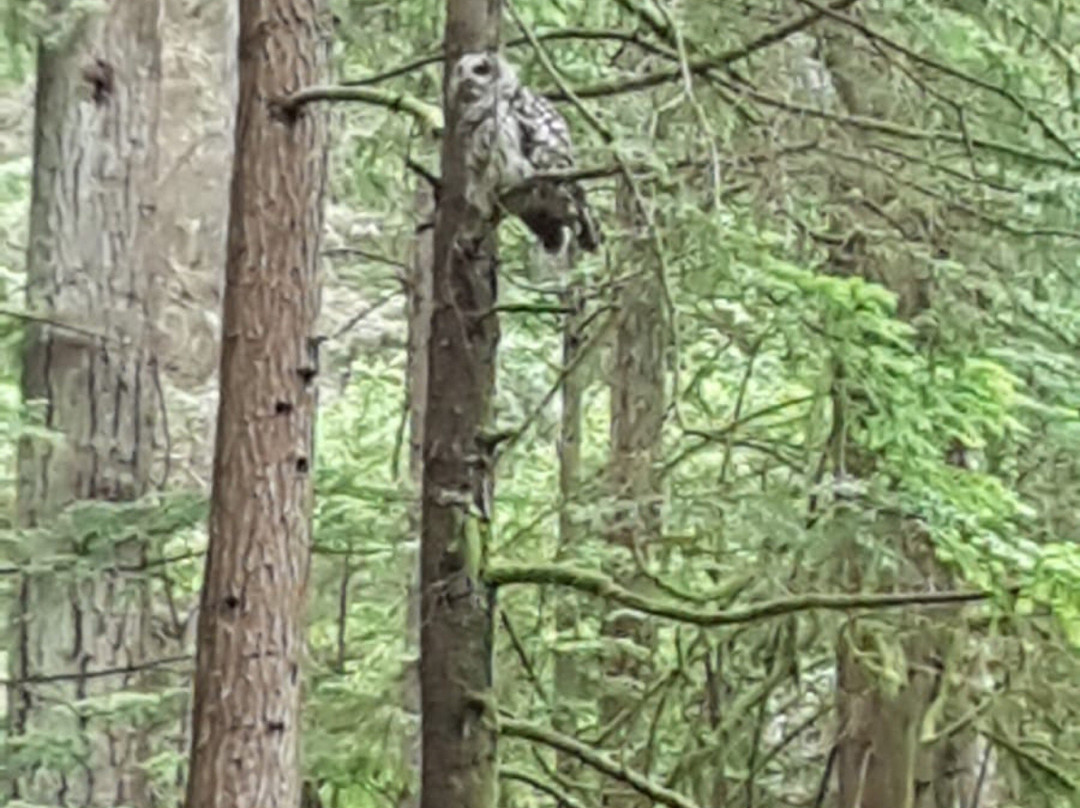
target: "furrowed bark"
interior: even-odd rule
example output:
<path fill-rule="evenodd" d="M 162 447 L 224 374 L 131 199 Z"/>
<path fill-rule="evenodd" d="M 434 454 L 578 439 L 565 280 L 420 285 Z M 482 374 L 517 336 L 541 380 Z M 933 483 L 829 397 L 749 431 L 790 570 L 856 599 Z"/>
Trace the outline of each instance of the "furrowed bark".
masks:
<path fill-rule="evenodd" d="M 301 798 L 299 759 L 301 669 L 311 536 L 313 428 L 316 407 L 318 276 L 326 171 L 327 131 L 324 113 L 316 106 L 286 111 L 275 100 L 326 78 L 328 20 L 321 0 L 241 0 L 238 47 L 240 84 L 228 238 L 219 405 L 208 550 L 199 621 L 191 760 L 186 805 L 204 808 L 296 808 Z"/>
<path fill-rule="evenodd" d="M 90 13 L 54 3 L 56 15 L 86 15 L 63 41 L 39 45 L 34 120 L 34 160 L 27 270 L 27 309 L 44 316 L 27 327 L 23 359 L 23 394 L 58 440 L 23 437 L 18 452 L 17 523 L 28 531 L 25 552 L 28 564 L 16 587 L 9 701 L 14 749 L 9 758 L 12 797 L 32 804 L 148 805 L 147 779 L 139 764 L 148 755 L 145 729 L 122 717 L 110 722 L 76 705 L 86 699 L 106 699 L 144 687 L 139 674 L 95 675 L 105 670 L 138 668 L 148 657 L 149 590 L 144 578 L 116 572 L 116 564 L 138 565 L 146 552 L 143 541 L 106 536 L 83 541 L 73 523 L 55 519 L 68 506 L 81 501 L 131 502 L 149 491 L 160 402 L 155 391 L 157 364 L 153 327 L 160 310 L 155 239 L 161 49 L 160 0 L 131 3 L 115 0 Z M 78 557 L 79 565 L 48 569 L 60 555 Z"/>
<path fill-rule="evenodd" d="M 494 598 L 468 557 L 470 541 L 477 541 L 478 520 L 466 505 L 489 468 L 482 435 L 490 415 L 499 331 L 498 319 L 492 311 L 496 298 L 497 247 L 495 225 L 466 203 L 467 171 L 465 145 L 456 127 L 459 112 L 448 98 L 446 113 L 447 128 L 442 147 L 442 184 L 436 221 L 433 273 L 433 291 L 424 436 L 421 566 L 421 682 L 423 721 L 421 808 L 493 808 L 496 803 L 496 717 L 490 702 Z M 495 48 L 500 4 L 487 0 L 448 0 L 445 46 L 449 66 L 464 53 Z"/>

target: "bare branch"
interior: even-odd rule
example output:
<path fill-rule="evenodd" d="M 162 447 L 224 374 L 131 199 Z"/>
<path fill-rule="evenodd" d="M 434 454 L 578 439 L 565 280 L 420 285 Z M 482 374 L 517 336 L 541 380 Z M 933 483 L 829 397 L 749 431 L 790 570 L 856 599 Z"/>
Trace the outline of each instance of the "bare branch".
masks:
<path fill-rule="evenodd" d="M 537 33 L 537 38 L 543 41 L 574 40 L 593 41 L 608 41 L 634 45 L 648 51 L 662 55 L 671 55 L 662 49 L 644 39 L 636 32 L 627 32 L 610 29 L 571 28 Z M 373 75 L 357 79 L 351 79 L 340 82 L 341 86 L 357 87 L 374 85 L 415 72 L 428 66 L 441 63 L 444 58 L 443 53 L 434 53 L 428 55 L 414 58 L 398 66 Z M 526 37 L 519 37 L 505 43 L 506 48 L 515 48 L 530 44 Z"/>
<path fill-rule="evenodd" d="M 406 161 L 406 167 L 425 181 L 431 188 L 435 195 L 436 201 L 441 190 L 441 182 L 440 178 L 421 164 L 409 157 Z"/>
<path fill-rule="evenodd" d="M 705 74 L 742 60 L 756 52 L 782 41 L 794 34 L 818 22 L 824 15 L 820 12 L 815 11 L 779 25 L 746 44 L 713 56 L 692 60 L 685 66 L 692 74 Z M 620 81 L 603 82 L 575 91 L 577 98 L 593 98 L 619 95 L 653 87 L 683 79 L 684 71 L 682 66 Z M 853 5 L 858 0 L 835 0 L 828 7 L 834 10 L 843 10 Z M 555 101 L 569 101 L 569 96 L 560 89 L 546 94 L 549 99 Z"/>
<path fill-rule="evenodd" d="M 385 294 L 359 311 L 348 319 L 326 338 L 330 340 L 335 340 L 340 338 L 381 308 L 388 303 L 401 295 L 400 289 L 392 292 Z M 362 251 L 354 250 L 354 252 L 360 253 Z"/>
<path fill-rule="evenodd" d="M 113 342 L 117 341 L 108 335 L 77 324 L 64 322 L 48 316 L 2 307 L 0 311 L 0 316 L 7 317 L 31 323 L 50 326 L 62 330 L 92 338 Z"/>
<path fill-rule="evenodd" d="M 347 81 L 335 86 L 306 88 L 278 101 L 279 107 L 288 112 L 294 112 L 302 105 L 318 101 L 341 102 L 362 102 L 408 113 L 435 135 L 441 132 L 443 124 L 441 109 L 410 94 L 377 89 L 370 86 L 442 61 L 442 53 L 414 59 L 381 74 Z M 711 57 L 704 57 L 672 69 L 617 82 L 600 83 L 573 93 L 579 98 L 590 98 L 623 94 L 683 79 L 686 72 L 703 74 L 746 58 L 757 51 L 766 48 L 819 21 L 824 13 L 815 11 L 780 25 L 747 44 Z M 637 34 L 587 29 L 567 29 L 523 36 L 508 43 L 507 47 L 515 47 L 546 40 L 571 39 L 606 39 L 631 43 L 668 58 L 677 59 L 676 55 L 643 40 Z M 547 94 L 548 98 L 557 101 L 571 101 L 571 93 L 563 86 Z M 829 9 L 842 10 L 854 4 L 858 0 L 834 0 Z"/>
<path fill-rule="evenodd" d="M 856 164 L 868 170 L 888 174 L 897 184 L 939 201 L 960 213 L 971 217 L 1017 237 L 1024 238 L 1038 238 L 1042 237 L 1080 240 L 1080 231 L 1073 231 L 1056 228 L 1018 226 L 1004 219 L 992 216 L 968 204 L 952 198 L 934 189 L 913 181 L 902 178 L 895 172 L 890 172 L 879 163 L 859 155 L 819 146 L 820 152 L 831 157 Z"/>
<path fill-rule="evenodd" d="M 18 686 L 90 679 L 133 674 L 149 670 L 192 660 L 192 655 L 185 654 L 148 661 L 140 664 L 108 668 L 47 675 L 36 675 L 22 678 L 0 679 L 0 686 Z"/>

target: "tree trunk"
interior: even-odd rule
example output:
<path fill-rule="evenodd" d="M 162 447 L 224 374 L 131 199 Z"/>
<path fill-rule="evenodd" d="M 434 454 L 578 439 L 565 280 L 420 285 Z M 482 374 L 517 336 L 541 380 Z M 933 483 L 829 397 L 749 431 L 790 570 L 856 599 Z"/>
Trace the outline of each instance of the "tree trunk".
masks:
<path fill-rule="evenodd" d="M 169 485 L 209 491 L 217 404 L 220 355 L 220 324 L 236 102 L 236 0 L 206 0 L 195 5 L 188 0 L 165 0 L 163 77 L 160 150 L 161 178 L 158 205 L 163 265 L 162 289 L 167 296 L 160 329 L 167 335 L 161 350 L 164 396 L 168 404 L 167 448 L 170 453 Z"/>
<path fill-rule="evenodd" d="M 560 508 L 558 522 L 558 548 L 556 564 L 572 557 L 581 542 L 581 530 L 573 510 L 580 497 L 582 409 L 585 376 L 578 368 L 564 376 L 561 393 L 561 412 L 558 448 Z M 582 697 L 579 670 L 581 662 L 574 652 L 556 650 L 554 664 L 555 712 L 553 716 L 553 727 L 564 734 L 574 737 L 577 729 L 574 701 Z M 560 296 L 560 303 L 567 311 L 563 328 L 563 369 L 573 368 L 582 349 L 584 300 L 580 284 L 572 281 Z M 564 637 L 577 629 L 578 621 L 576 601 L 570 593 L 557 592 L 555 612 L 557 636 Z M 577 766 L 572 756 L 559 752 L 557 756 L 557 768 L 563 775 L 570 775 Z"/>
<path fill-rule="evenodd" d="M 854 620 L 839 638 L 837 656 L 837 704 L 840 733 L 836 763 L 840 806 L 855 808 L 915 808 L 917 793 L 933 782 L 933 775 L 921 771 L 925 763 L 920 738 L 923 719 L 939 685 L 934 669 L 935 642 L 929 626 L 912 626 L 910 620 L 897 631 L 910 639 L 904 643 L 908 671 L 906 679 L 890 689 L 866 670 L 859 657 L 872 656 L 876 649 L 871 635 L 863 635 L 859 621 Z M 897 536 L 904 532 L 904 527 L 893 524 Z"/>
<path fill-rule="evenodd" d="M 16 590 L 10 705 L 13 735 L 20 739 L 12 786 L 16 798 L 36 804 L 147 805 L 149 792 L 139 764 L 147 753 L 144 731 L 121 718 L 107 722 L 74 703 L 140 688 L 139 667 L 146 659 L 148 588 L 138 573 L 118 571 L 118 566 L 139 567 L 145 551 L 141 540 L 107 536 L 95 541 L 76 536 L 75 524 L 54 521 L 63 508 L 80 501 L 132 502 L 151 487 L 154 433 L 161 404 L 155 391 L 157 368 L 153 330 L 160 309 L 156 284 L 159 269 L 154 248 L 161 45 L 159 0 L 131 3 L 114 0 L 95 13 L 63 11 L 88 15 L 64 41 L 39 46 L 35 115 L 33 183 L 27 277 L 27 309 L 48 321 L 28 326 L 24 351 L 23 391 L 26 402 L 40 406 L 45 427 L 58 433 L 58 441 L 24 438 L 18 452 L 17 523 L 33 532 L 25 550 L 30 563 Z M 61 555 L 78 557 L 79 574 L 54 567 Z"/>
<path fill-rule="evenodd" d="M 170 489 L 209 493 L 218 392 L 221 302 L 225 259 L 236 96 L 236 5 L 234 0 L 209 0 L 194 7 L 186 0 L 165 0 L 161 112 L 160 179 L 157 207 L 160 224 L 158 240 L 164 295 L 160 332 L 164 334 L 159 356 L 162 396 L 169 414 L 162 447 L 169 454 L 165 481 Z M 190 675 L 157 670 L 154 679 L 162 686 L 184 688 L 162 733 L 177 761 L 168 783 L 158 783 L 161 804 L 177 804 L 183 790 L 191 726 Z M 162 594 L 155 594 L 156 611 L 154 656 L 162 657 L 194 652 L 198 598 L 177 588 L 167 592 L 168 606 L 161 608 Z"/>
<path fill-rule="evenodd" d="M 410 540 L 420 537 L 421 531 L 421 500 L 419 495 L 422 488 L 425 407 L 427 403 L 428 361 L 428 344 L 431 315 L 432 290 L 434 194 L 430 186 L 424 185 L 417 192 L 418 230 L 411 263 L 411 276 L 407 285 L 408 333 L 406 384 L 409 407 L 409 466 L 410 480 L 415 497 L 410 504 L 408 533 Z M 420 582 L 419 553 L 410 551 L 408 603 L 406 617 L 406 667 L 403 673 L 403 706 L 412 721 L 404 739 L 403 762 L 419 775 L 422 767 L 420 661 Z M 410 777 L 409 788 L 398 798 L 398 808 L 419 808 L 419 790 Z"/>
<path fill-rule="evenodd" d="M 840 733 L 836 763 L 840 806 L 858 808 L 951 808 L 956 801 L 936 803 L 934 794 L 952 790 L 962 772 L 954 767 L 942 768 L 938 762 L 959 750 L 948 739 L 933 747 L 925 747 L 921 739 L 924 718 L 942 686 L 942 662 L 948 642 L 943 627 L 963 619 L 952 609 L 942 614 L 901 616 L 896 623 L 896 636 L 905 638 L 902 644 L 907 674 L 890 687 L 868 671 L 862 659 L 873 658 L 878 648 L 873 635 L 882 631 L 881 625 L 864 631 L 859 620 L 853 620 L 839 638 L 837 654 L 837 704 Z M 896 588 L 907 592 L 922 586 L 938 590 L 951 588 L 945 575 L 933 569 L 935 563 L 928 536 L 917 526 L 900 520 L 884 519 L 883 533 L 895 539 L 914 567 L 925 571 L 921 579 L 902 580 Z M 853 550 L 846 559 L 855 571 L 853 586 L 859 590 L 857 566 L 863 559 Z"/>
<path fill-rule="evenodd" d="M 660 529 L 661 492 L 656 469 L 664 417 L 664 365 L 665 331 L 661 292 L 654 277 L 647 275 L 623 290 L 614 348 L 614 367 L 611 385 L 611 438 L 610 479 L 616 507 L 613 529 L 608 537 L 616 544 L 625 548 L 642 547 L 642 543 L 656 536 Z"/>
<path fill-rule="evenodd" d="M 483 433 L 490 416 L 499 328 L 493 308 L 496 294 L 497 250 L 495 226 L 466 201 L 468 175 L 464 134 L 457 126 L 459 111 L 447 97 L 445 134 L 442 146 L 442 183 L 436 221 L 423 471 L 421 569 L 421 674 L 423 733 L 421 806 L 425 808 L 494 808 L 496 801 L 496 718 L 491 700 L 494 597 L 482 581 L 479 559 L 487 531 L 482 519 L 470 512 L 470 502 L 490 481 L 490 446 Z M 445 44 L 447 74 L 463 53 L 496 48 L 500 5 L 490 0 L 448 0 Z"/>
<path fill-rule="evenodd" d="M 836 762 L 840 805 L 844 808 L 953 808 L 957 784 L 975 773 L 960 760 L 971 755 L 971 738 L 962 733 L 942 740 L 930 748 L 919 739 L 924 719 L 943 682 L 948 626 L 960 620 L 956 609 L 919 615 L 903 614 L 896 618 L 896 635 L 902 637 L 907 672 L 889 693 L 881 680 L 869 674 L 859 658 L 874 657 L 873 641 L 860 635 L 859 621 L 854 621 L 837 644 L 837 697 L 840 728 Z M 824 38 L 823 62 L 846 114 L 886 118 L 878 107 L 892 98 L 887 92 L 874 95 L 859 69 L 860 52 L 850 31 L 828 30 Z M 882 589 L 950 589 L 955 583 L 937 560 L 928 534 L 914 519 L 878 519 L 883 543 L 892 543 L 908 562 L 905 572 Z M 899 316 L 911 321 L 930 304 L 929 282 L 911 271 L 916 262 L 890 263 L 865 255 L 856 246 L 834 261 L 836 274 L 856 273 L 889 289 L 897 295 Z M 863 477 L 872 473 L 875 459 L 854 445 L 841 447 L 834 471 Z M 853 542 L 843 561 L 849 573 L 848 588 L 860 591 L 866 559 L 864 552 Z M 883 195 L 872 181 L 860 176 L 853 180 L 837 179 L 840 184 L 865 186 L 858 189 L 867 200 Z M 839 413 L 847 405 L 839 400 Z"/>
<path fill-rule="evenodd" d="M 319 0 L 241 0 L 239 40 L 239 89 L 235 159 L 231 190 L 221 368 L 221 393 L 216 438 L 208 554 L 199 616 L 191 758 L 186 805 L 202 808 L 296 808 L 302 795 L 299 762 L 301 669 L 304 643 L 304 605 L 310 563 L 313 433 L 316 400 L 318 271 L 326 165 L 326 124 L 319 108 L 281 109 L 273 100 L 325 79 L 329 21 Z"/>
<path fill-rule="evenodd" d="M 621 567 L 611 571 L 629 587 L 636 590 L 645 584 L 637 565 L 647 557 L 649 541 L 658 538 L 661 526 L 661 488 L 655 464 L 659 456 L 665 407 L 664 382 L 665 320 L 662 305 L 663 298 L 651 266 L 646 265 L 642 274 L 620 291 L 610 384 L 610 430 L 609 483 L 614 505 L 607 540 L 621 550 L 616 556 Z M 644 679 L 648 669 L 639 656 L 624 649 L 626 642 L 647 647 L 651 642 L 648 622 L 626 610 L 617 610 L 615 616 L 604 619 L 603 634 L 612 640 L 605 655 L 605 693 L 601 698 L 601 722 L 606 727 L 625 711 L 634 709 L 632 682 Z M 619 197 L 620 216 L 636 232 L 626 259 L 631 262 L 636 249 L 647 249 L 644 227 L 628 187 L 622 186 Z M 620 784 L 612 784 L 610 791 L 605 789 L 603 805 L 618 808 L 642 805 L 641 797 Z M 624 743 L 617 743 L 627 764 L 632 766 L 631 745 L 633 721 L 628 721 Z"/>

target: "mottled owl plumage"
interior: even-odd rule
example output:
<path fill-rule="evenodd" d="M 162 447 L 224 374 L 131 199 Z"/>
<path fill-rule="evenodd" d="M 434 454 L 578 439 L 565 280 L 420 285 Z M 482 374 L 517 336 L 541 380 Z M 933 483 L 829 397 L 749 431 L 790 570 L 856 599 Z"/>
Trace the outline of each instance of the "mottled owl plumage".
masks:
<path fill-rule="evenodd" d="M 547 100 L 522 86 L 512 66 L 496 53 L 466 53 L 453 67 L 448 90 L 459 111 L 458 126 L 463 128 L 466 139 L 469 176 L 468 201 L 487 214 L 500 206 L 521 219 L 550 253 L 559 252 L 565 246 L 567 231 L 581 249 L 592 251 L 599 246 L 600 234 L 579 183 L 549 180 L 528 181 L 537 174 L 572 169 L 575 162 L 569 128 L 565 120 Z"/>

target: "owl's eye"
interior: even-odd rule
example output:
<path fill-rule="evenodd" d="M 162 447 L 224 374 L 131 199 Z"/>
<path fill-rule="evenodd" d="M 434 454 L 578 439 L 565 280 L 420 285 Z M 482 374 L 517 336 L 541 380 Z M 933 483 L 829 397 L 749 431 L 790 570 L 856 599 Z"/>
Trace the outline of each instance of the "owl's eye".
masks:
<path fill-rule="evenodd" d="M 489 76 L 492 72 L 492 66 L 490 62 L 485 61 L 478 64 L 474 69 L 474 73 L 479 76 Z"/>

